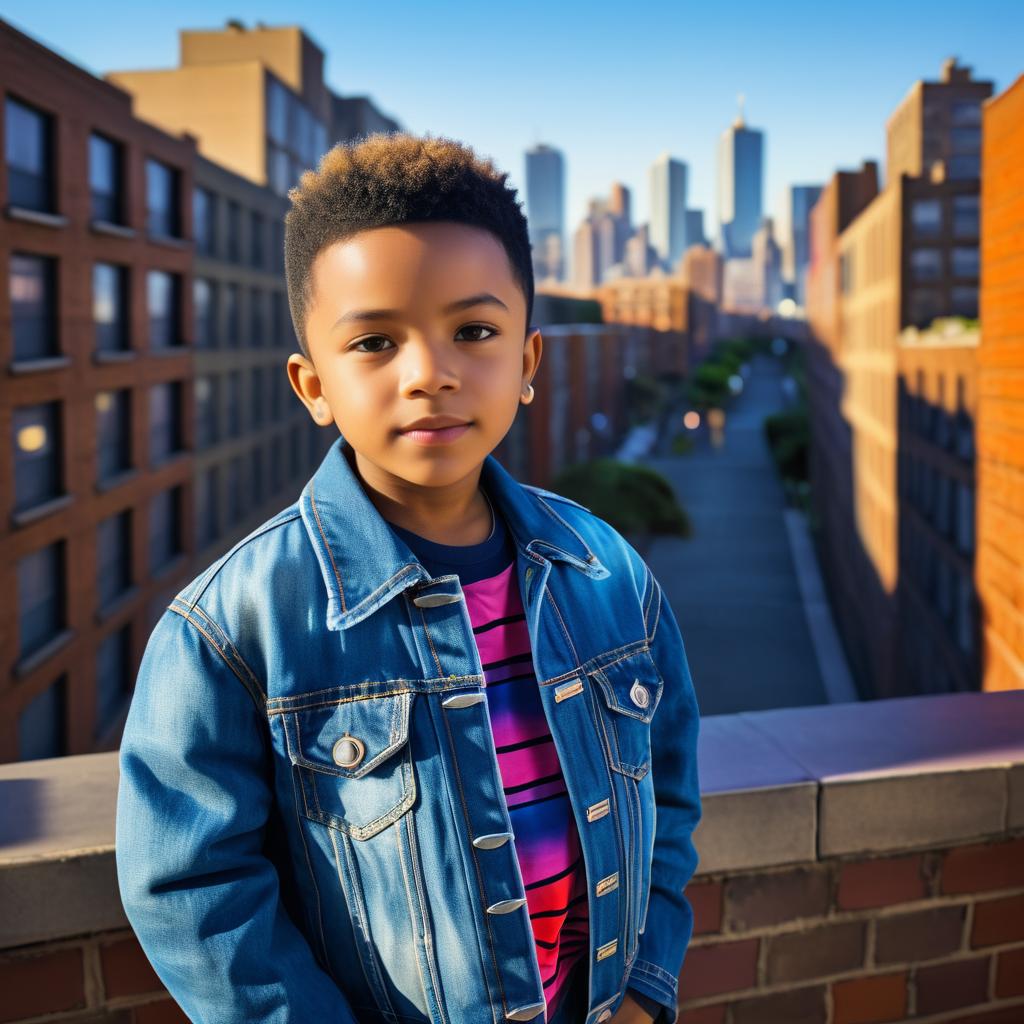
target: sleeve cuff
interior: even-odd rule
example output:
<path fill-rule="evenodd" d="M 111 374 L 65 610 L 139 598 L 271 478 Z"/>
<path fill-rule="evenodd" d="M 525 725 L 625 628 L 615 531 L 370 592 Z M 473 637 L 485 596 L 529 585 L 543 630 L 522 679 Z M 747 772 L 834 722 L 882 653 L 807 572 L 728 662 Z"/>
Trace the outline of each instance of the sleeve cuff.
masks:
<path fill-rule="evenodd" d="M 637 959 L 632 965 L 628 979 L 628 991 L 641 1002 L 640 996 L 647 997 L 651 1005 L 641 1003 L 654 1017 L 654 1024 L 675 1024 L 678 1018 L 677 997 L 677 985 L 672 984 L 666 973 L 655 964 Z"/>

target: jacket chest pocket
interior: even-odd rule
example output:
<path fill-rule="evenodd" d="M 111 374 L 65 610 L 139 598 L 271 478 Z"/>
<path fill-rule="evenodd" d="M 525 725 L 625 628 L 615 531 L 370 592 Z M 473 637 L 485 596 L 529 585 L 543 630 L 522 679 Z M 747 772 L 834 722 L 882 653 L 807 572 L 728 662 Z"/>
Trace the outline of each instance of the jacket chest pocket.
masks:
<path fill-rule="evenodd" d="M 364 698 L 284 712 L 288 755 L 300 779 L 304 814 L 309 819 L 337 829 L 358 840 L 370 839 L 411 809 L 416 795 L 409 731 L 413 692 Z"/>
<path fill-rule="evenodd" d="M 664 683 L 649 651 L 642 651 L 604 667 L 593 670 L 588 674 L 598 685 L 602 701 L 598 702 L 602 717 L 610 767 L 639 781 L 648 773 L 651 761 L 651 722 L 661 698 Z"/>

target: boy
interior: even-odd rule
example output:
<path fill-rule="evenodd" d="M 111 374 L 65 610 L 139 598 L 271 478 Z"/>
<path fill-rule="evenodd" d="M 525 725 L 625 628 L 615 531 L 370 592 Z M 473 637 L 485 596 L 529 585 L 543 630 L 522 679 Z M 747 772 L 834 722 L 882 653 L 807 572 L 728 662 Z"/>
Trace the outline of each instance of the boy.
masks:
<path fill-rule="evenodd" d="M 676 1021 L 677 978 L 693 926 L 684 889 L 697 861 L 691 835 L 701 815 L 696 763 L 698 711 L 679 628 L 652 572 L 614 529 L 574 501 L 516 482 L 490 454 L 532 396 L 542 337 L 530 324 L 534 289 L 526 222 L 504 176 L 457 142 L 397 134 L 334 149 L 292 189 L 285 244 L 289 299 L 300 347 L 287 364 L 291 386 L 317 422 L 341 432 L 298 500 L 241 540 L 175 597 L 148 640 L 121 746 L 116 863 L 125 911 L 157 973 L 191 1020 L 206 1024 L 309 1022 L 639 1024 Z"/>

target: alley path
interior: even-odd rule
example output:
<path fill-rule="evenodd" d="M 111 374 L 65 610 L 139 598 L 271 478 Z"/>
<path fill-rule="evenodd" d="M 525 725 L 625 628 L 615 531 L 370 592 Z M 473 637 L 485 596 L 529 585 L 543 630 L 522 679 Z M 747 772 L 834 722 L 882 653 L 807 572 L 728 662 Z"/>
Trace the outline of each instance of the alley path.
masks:
<path fill-rule="evenodd" d="M 771 356 L 755 355 L 744 388 L 727 415 L 722 448 L 715 449 L 704 431 L 699 431 L 694 452 L 685 456 L 668 455 L 671 430 L 651 455 L 641 461 L 665 474 L 691 517 L 694 533 L 690 539 L 657 537 L 646 550 L 645 557 L 661 583 L 679 622 L 702 715 L 824 703 L 827 699 L 804 611 L 784 519 L 784 495 L 761 427 L 764 416 L 785 406 L 781 365 Z"/>

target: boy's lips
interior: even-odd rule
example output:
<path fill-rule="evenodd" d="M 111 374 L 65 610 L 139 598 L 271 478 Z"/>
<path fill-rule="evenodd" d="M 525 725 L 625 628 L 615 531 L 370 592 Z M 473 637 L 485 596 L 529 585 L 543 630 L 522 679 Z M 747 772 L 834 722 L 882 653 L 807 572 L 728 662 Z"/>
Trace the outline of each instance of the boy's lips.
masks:
<path fill-rule="evenodd" d="M 406 437 L 418 444 L 429 445 L 450 443 L 466 432 L 471 424 L 471 421 L 438 428 L 423 428 L 405 429 L 399 431 L 400 436 Z"/>

